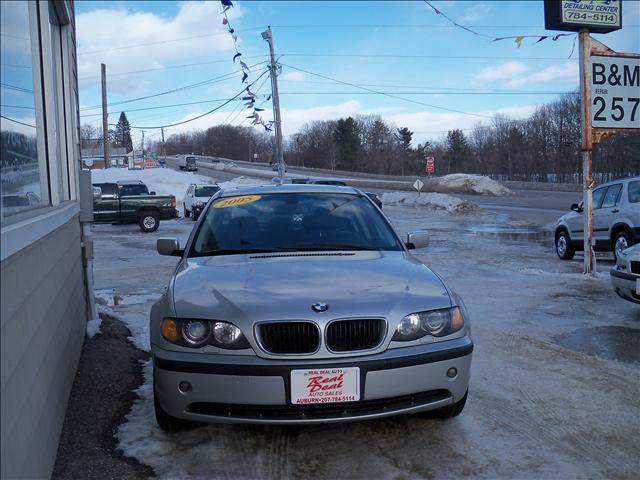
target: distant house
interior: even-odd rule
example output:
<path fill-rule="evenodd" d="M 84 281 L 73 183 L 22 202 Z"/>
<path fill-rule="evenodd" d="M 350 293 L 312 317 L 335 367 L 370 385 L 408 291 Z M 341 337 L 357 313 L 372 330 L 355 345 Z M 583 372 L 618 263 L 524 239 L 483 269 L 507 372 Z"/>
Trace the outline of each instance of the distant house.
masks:
<path fill-rule="evenodd" d="M 83 168 L 94 169 L 104 169 L 105 167 L 104 154 L 103 147 L 101 146 L 96 148 L 82 148 L 81 153 Z M 128 155 L 125 147 L 110 147 L 110 159 L 111 161 L 110 166 L 123 166 L 128 165 Z"/>

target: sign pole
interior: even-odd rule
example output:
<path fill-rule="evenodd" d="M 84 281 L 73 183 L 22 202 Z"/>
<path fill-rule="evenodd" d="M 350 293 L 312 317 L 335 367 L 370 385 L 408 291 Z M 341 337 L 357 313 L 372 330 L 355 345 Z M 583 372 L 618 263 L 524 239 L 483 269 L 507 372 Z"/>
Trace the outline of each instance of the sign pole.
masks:
<path fill-rule="evenodd" d="M 584 274 L 593 274 L 593 268 L 592 237 L 593 233 L 592 216 L 593 211 L 592 192 L 594 184 L 592 173 L 592 130 L 591 119 L 592 115 L 591 72 L 591 63 L 590 59 L 591 49 L 589 30 L 583 27 L 579 33 L 579 49 L 581 104 L 581 122 L 582 126 L 581 139 L 581 146 L 583 165 L 583 203 L 584 221 L 583 240 L 584 262 Z"/>

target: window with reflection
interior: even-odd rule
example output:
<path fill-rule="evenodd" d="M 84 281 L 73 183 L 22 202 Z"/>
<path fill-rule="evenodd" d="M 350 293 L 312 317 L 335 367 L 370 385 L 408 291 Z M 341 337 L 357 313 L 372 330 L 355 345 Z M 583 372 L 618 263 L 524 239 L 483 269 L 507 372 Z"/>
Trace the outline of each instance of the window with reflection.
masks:
<path fill-rule="evenodd" d="M 42 126 L 39 122 L 36 108 L 40 108 L 36 99 L 33 65 L 37 55 L 32 48 L 39 43 L 32 41 L 32 36 L 37 39 L 37 21 L 34 8 L 29 2 L 19 2 L 1 1 L 0 6 L 1 41 L 0 46 L 1 61 L 0 120 L 0 190 L 2 198 L 0 216 L 3 224 L 6 218 L 24 211 L 42 206 L 48 203 L 46 181 L 41 170 L 45 161 L 44 152 L 38 152 L 38 134 L 43 135 Z"/>

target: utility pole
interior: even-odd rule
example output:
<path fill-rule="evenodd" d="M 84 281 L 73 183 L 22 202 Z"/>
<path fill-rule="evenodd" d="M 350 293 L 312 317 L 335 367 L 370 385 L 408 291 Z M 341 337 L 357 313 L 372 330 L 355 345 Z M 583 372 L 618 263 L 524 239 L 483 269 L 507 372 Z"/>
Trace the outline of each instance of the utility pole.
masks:
<path fill-rule="evenodd" d="M 102 109 L 103 131 L 103 152 L 104 158 L 105 168 L 110 168 L 110 144 L 108 124 L 107 103 L 106 76 L 106 66 L 103 62 L 101 65 L 101 73 L 102 95 Z"/>
<path fill-rule="evenodd" d="M 272 96 L 275 125 L 275 135 L 276 143 L 275 147 L 276 153 L 276 159 L 280 183 L 283 183 L 284 172 L 285 168 L 283 154 L 281 122 L 277 78 L 276 61 L 271 28 L 269 26 L 268 29 L 261 34 L 263 39 L 267 41 L 269 45 L 270 55 L 270 73 L 272 88 Z"/>
<path fill-rule="evenodd" d="M 165 141 L 164 132 L 164 128 L 161 128 L 162 142 L 163 158 L 166 165 L 166 154 Z"/>
<path fill-rule="evenodd" d="M 145 158 L 144 152 L 145 148 L 144 147 L 144 139 L 145 131 L 143 130 L 141 130 L 142 136 L 142 152 L 143 162 Z"/>
<path fill-rule="evenodd" d="M 579 31 L 579 58 L 580 70 L 581 112 L 582 132 L 581 145 L 583 165 L 583 203 L 584 221 L 583 240 L 584 262 L 584 274 L 594 274 L 594 257 L 592 247 L 593 226 L 592 221 L 593 210 L 592 193 L 594 185 L 592 173 L 592 160 L 593 138 L 592 128 L 591 65 L 591 41 L 588 29 L 584 28 Z"/>

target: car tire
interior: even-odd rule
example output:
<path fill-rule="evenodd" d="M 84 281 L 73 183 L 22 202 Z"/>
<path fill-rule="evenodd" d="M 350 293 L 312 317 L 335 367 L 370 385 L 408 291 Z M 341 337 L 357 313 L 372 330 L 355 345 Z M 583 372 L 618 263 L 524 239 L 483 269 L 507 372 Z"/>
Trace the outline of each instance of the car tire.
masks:
<path fill-rule="evenodd" d="M 571 245 L 571 241 L 566 231 L 561 231 L 556 234 L 555 241 L 555 247 L 556 253 L 560 259 L 565 260 L 569 260 L 573 259 L 576 252 L 575 248 Z"/>
<path fill-rule="evenodd" d="M 617 262 L 619 252 L 631 246 L 632 245 L 629 234 L 625 231 L 619 231 L 615 236 L 613 240 L 613 252 L 614 258 Z"/>
<path fill-rule="evenodd" d="M 468 395 L 468 389 L 463 397 L 463 398 L 451 405 L 435 410 L 424 412 L 416 414 L 423 418 L 430 419 L 439 419 L 444 420 L 456 417 L 462 412 L 466 404 L 467 399 Z"/>
<path fill-rule="evenodd" d="M 189 218 L 191 216 L 191 212 L 184 207 L 184 216 L 185 218 Z"/>
<path fill-rule="evenodd" d="M 194 222 L 198 220 L 199 216 L 199 213 L 194 213 L 193 216 L 193 220 Z"/>
<path fill-rule="evenodd" d="M 139 223 L 140 227 L 143 232 L 149 233 L 153 232 L 157 230 L 160 222 L 158 213 L 150 211 L 144 212 L 140 215 Z"/>
<path fill-rule="evenodd" d="M 180 171 L 184 170 L 184 167 L 183 166 L 179 166 L 179 170 L 182 170 Z"/>
<path fill-rule="evenodd" d="M 194 428 L 199 424 L 178 418 L 172 416 L 163 409 L 158 400 L 155 391 L 155 381 L 154 383 L 153 395 L 154 397 L 154 409 L 156 421 L 160 429 L 167 433 L 173 433 Z"/>

